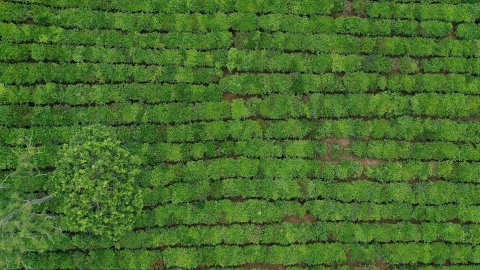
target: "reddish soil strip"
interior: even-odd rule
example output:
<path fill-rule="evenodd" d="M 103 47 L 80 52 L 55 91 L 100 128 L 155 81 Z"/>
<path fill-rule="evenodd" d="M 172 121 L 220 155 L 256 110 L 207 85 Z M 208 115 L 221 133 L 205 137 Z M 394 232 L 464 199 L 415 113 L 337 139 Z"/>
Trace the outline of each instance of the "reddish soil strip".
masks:
<path fill-rule="evenodd" d="M 223 100 L 227 100 L 227 101 L 231 102 L 236 99 L 240 99 L 247 100 L 254 97 L 261 98 L 261 95 L 257 94 L 258 95 L 239 95 L 232 93 L 228 92 L 224 92 L 222 96 Z"/>
<path fill-rule="evenodd" d="M 352 140 L 353 139 L 343 138 L 326 138 L 322 140 L 323 142 L 327 143 L 327 148 L 330 149 L 330 145 L 334 144 L 338 144 L 342 147 L 342 151 L 343 153 L 341 158 L 332 158 L 329 153 L 328 153 L 324 156 L 315 158 L 318 160 L 332 162 L 339 162 L 343 160 L 352 160 L 356 161 L 360 163 L 364 166 L 376 166 L 386 161 L 384 159 L 364 158 L 359 158 L 355 156 L 351 155 L 345 154 L 345 148 L 347 148 L 350 144 Z M 367 138 L 368 140 L 372 138 Z M 330 152 L 330 150 L 326 151 Z"/>
<path fill-rule="evenodd" d="M 338 144 L 344 148 L 348 147 L 351 142 L 351 139 L 345 138 L 333 138 L 329 137 L 322 140 L 324 142 L 328 144 L 338 143 Z"/>
<path fill-rule="evenodd" d="M 376 267 L 381 270 L 383 270 L 390 269 L 390 265 L 382 261 L 378 261 L 373 265 Z"/>
<path fill-rule="evenodd" d="M 317 222 L 318 220 L 312 216 L 307 212 L 304 217 L 292 216 L 286 216 L 282 221 L 282 222 L 297 223 L 311 222 L 312 223 Z"/>

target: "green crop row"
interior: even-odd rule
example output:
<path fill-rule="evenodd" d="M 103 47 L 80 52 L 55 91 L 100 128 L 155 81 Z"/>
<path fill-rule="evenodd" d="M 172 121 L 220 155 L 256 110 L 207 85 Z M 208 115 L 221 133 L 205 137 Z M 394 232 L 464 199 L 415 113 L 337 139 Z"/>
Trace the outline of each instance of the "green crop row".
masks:
<path fill-rule="evenodd" d="M 52 125 L 72 125 L 90 123 L 97 123 L 116 124 L 142 122 L 165 123 L 184 123 L 201 120 L 218 120 L 230 118 L 230 105 L 226 100 L 221 102 L 187 103 L 173 103 L 154 105 L 147 105 L 139 103 L 116 103 L 111 105 L 107 105 L 84 107 L 76 107 L 57 105 L 51 106 L 35 107 L 24 105 L 0 106 L 0 120 L 2 124 L 7 126 Z"/>
<path fill-rule="evenodd" d="M 229 92 L 242 95 L 255 94 L 284 93 L 337 93 L 341 92 L 348 93 L 364 93 L 369 91 L 386 90 L 393 92 L 405 92 L 409 93 L 426 92 L 455 93 L 476 94 L 480 94 L 480 80 L 475 76 L 456 74 L 418 74 L 414 75 L 402 74 L 395 74 L 384 76 L 379 74 L 359 72 L 349 72 L 342 76 L 330 73 L 317 75 L 309 74 L 235 74 L 224 77 L 220 79 L 220 89 L 224 92 Z"/>
<path fill-rule="evenodd" d="M 141 65 L 79 63 L 75 64 L 65 63 L 60 64 L 39 62 L 41 63 L 22 63 L 12 64 L 0 63 L 0 81 L 6 84 L 32 84 L 45 82 L 78 83 L 119 83 L 142 82 L 167 82 L 190 83 L 198 82 L 201 83 L 210 83 L 212 79 L 219 72 L 212 68 L 203 68 L 181 67 L 168 65 L 164 66 L 151 65 L 146 67 Z"/>
<path fill-rule="evenodd" d="M 301 50 L 306 51 L 327 53 L 350 54 L 378 54 L 400 56 L 406 55 L 413 56 L 440 56 L 465 57 L 478 56 L 479 52 L 478 41 L 474 40 L 439 39 L 415 37 L 356 37 L 352 35 L 318 34 L 300 34 L 276 32 L 272 33 L 256 31 L 248 31 L 244 32 L 238 32 L 234 38 L 234 46 L 238 49 L 269 49 L 293 51 Z"/>
<path fill-rule="evenodd" d="M 458 25 L 455 33 L 459 38 L 468 39 L 479 39 L 480 37 L 480 30 L 478 26 L 478 24 L 472 23 L 467 23 L 463 24 Z"/>
<path fill-rule="evenodd" d="M 145 12 L 149 13 L 153 12 L 166 13 L 197 13 L 234 12 L 232 11 L 251 13 L 281 13 L 304 14 L 329 14 L 341 11 L 344 7 L 344 0 L 301 0 L 294 2 L 286 0 L 277 0 L 273 1 L 265 0 L 258 0 L 251 3 L 240 0 L 193 0 L 186 2 L 179 2 L 175 0 L 165 0 L 160 3 L 145 1 L 141 3 L 125 0 L 121 0 L 110 3 L 105 3 L 89 0 L 13 0 L 16 2 L 28 4 L 33 4 L 37 3 L 54 7 L 68 8 L 69 7 L 78 7 L 88 9 L 113 11 L 136 12 Z"/>
<path fill-rule="evenodd" d="M 206 33 L 185 33 L 181 32 L 163 33 L 143 33 L 132 32 L 124 33 L 120 31 L 112 30 L 70 30 L 55 26 L 45 27 L 25 24 L 21 25 L 17 25 L 10 23 L 0 23 L 0 36 L 3 41 L 18 43 L 32 42 L 45 43 L 68 45 L 95 45 L 109 47 L 129 48 L 134 47 L 157 49 L 200 49 L 204 50 L 208 49 L 229 48 L 232 42 L 232 33 L 226 31 Z"/>
<path fill-rule="evenodd" d="M 383 162 L 377 166 L 366 166 L 364 172 L 366 177 L 380 181 L 388 182 L 403 181 L 427 180 L 430 177 L 439 177 L 448 181 L 459 182 L 472 182 L 476 183 L 480 182 L 478 176 L 480 173 L 480 163 L 470 162 L 455 162 L 451 161 L 435 162 L 405 161 L 407 162 Z"/>
<path fill-rule="evenodd" d="M 286 139 L 291 138 L 302 139 L 322 139 L 330 137 L 345 138 L 365 138 L 371 136 L 375 139 L 387 138 L 409 140 L 430 140 L 457 141 L 477 143 L 480 141 L 480 129 L 475 122 L 462 122 L 445 119 L 428 119 L 412 118 L 407 116 L 394 119 L 368 120 L 353 119 L 331 120 L 322 120 L 311 122 L 307 122 L 303 120 L 255 121 L 250 120 L 219 122 L 204 122 L 182 125 L 168 126 L 144 124 L 128 127 L 115 127 L 111 128 L 120 140 L 126 143 L 133 142 L 146 142 L 150 143 L 167 142 L 174 142 L 178 143 L 200 141 L 206 142 L 214 140 L 219 141 L 230 139 L 236 140 L 267 139 Z M 68 126 L 66 127 L 32 127 L 27 129 L 21 128 L 8 128 L 2 127 L 0 135 L 2 145 L 22 146 L 32 137 L 32 144 L 51 144 L 66 143 L 82 126 Z M 278 150 L 263 148 L 264 150 L 258 152 L 257 156 L 270 156 Z M 252 140 L 249 145 L 263 147 Z M 314 138 L 306 138 L 307 134 Z"/>
<path fill-rule="evenodd" d="M 31 260 L 36 268 L 49 269 L 65 269 L 86 267 L 96 269 L 115 269 L 124 268 L 143 269 L 150 268 L 154 262 L 163 256 L 163 262 L 168 269 L 179 267 L 183 269 L 191 269 L 201 266 L 207 267 L 218 266 L 224 267 L 229 266 L 241 266 L 247 263 L 261 263 L 291 265 L 302 263 L 309 266 L 320 265 L 328 265 L 351 262 L 374 263 L 380 258 L 387 263 L 407 265 L 419 263 L 430 264 L 442 264 L 447 260 L 455 264 L 470 262 L 476 263 L 480 262 L 480 248 L 474 246 L 439 243 L 426 244 L 422 243 L 412 243 L 376 244 L 368 245 L 360 244 L 315 243 L 283 246 L 277 245 L 268 246 L 252 245 L 242 247 L 236 246 L 221 245 L 213 247 L 189 248 L 168 248 L 162 252 L 158 251 L 98 250 L 89 251 L 88 255 L 78 252 L 72 254 L 64 253 L 50 253 L 33 256 Z M 313 269 L 329 269 L 324 267 L 316 267 Z M 347 256 L 347 250 L 351 252 L 351 257 Z M 69 260 L 70 256 L 76 259 L 76 261 Z M 351 269 L 344 266 L 340 269 Z M 423 269 L 437 269 L 428 267 Z M 131 263 L 126 259 L 132 259 Z"/>
<path fill-rule="evenodd" d="M 379 183 L 362 180 L 358 180 L 351 182 L 340 182 L 332 181 L 328 182 L 317 179 L 257 179 L 231 178 L 218 181 L 200 180 L 193 183 L 177 183 L 164 187 L 158 187 L 154 189 L 146 188 L 142 190 L 144 204 L 150 206 L 171 203 L 175 204 L 206 200 L 208 198 L 218 199 L 229 198 L 236 200 L 254 199 L 275 200 L 281 200 L 330 199 L 343 202 L 371 202 L 378 203 L 401 202 L 426 205 L 438 205 L 454 203 L 459 203 L 467 205 L 480 204 L 480 200 L 477 195 L 480 190 L 479 185 L 445 182 L 447 181 L 422 182 L 411 184 L 405 182 L 401 183 Z"/>
<path fill-rule="evenodd" d="M 61 45 L 39 44 L 17 44 L 0 42 L 0 61 L 5 61 L 24 62 L 32 59 L 36 61 L 74 62 L 79 63 L 83 62 L 106 63 L 118 63 L 125 64 L 130 63 L 134 64 L 155 65 L 177 65 L 189 67 L 221 67 L 226 66 L 227 54 L 227 50 L 216 50 L 204 52 L 195 50 L 177 50 L 169 49 L 157 50 L 134 48 L 125 49 L 105 48 L 102 46 L 79 46 Z"/>
<path fill-rule="evenodd" d="M 143 164 L 156 164 L 160 162 L 183 162 L 208 158 L 226 157 L 231 155 L 262 158 L 263 157 L 311 158 L 323 156 L 326 152 L 326 144 L 322 142 L 311 141 L 307 140 L 287 140 L 283 141 L 254 139 L 247 141 L 236 141 L 238 142 L 226 141 L 217 143 L 213 142 L 184 143 L 180 144 L 162 143 L 146 144 L 127 142 L 122 146 L 133 154 L 139 156 Z M 39 155 L 33 159 L 39 167 L 46 167 L 53 166 L 54 162 L 57 158 L 57 154 L 61 147 L 60 145 L 47 145 L 38 148 Z M 16 157 L 15 153 L 23 151 L 22 147 L 14 148 L 0 146 L 0 168 L 12 168 L 16 162 Z"/>
<path fill-rule="evenodd" d="M 313 15 L 308 17 L 297 15 L 276 13 L 270 14 L 237 13 L 189 14 L 155 14 L 133 13 L 114 13 L 102 11 L 81 9 L 54 9 L 44 6 L 32 5 L 25 8 L 23 4 L 3 2 L 0 6 L 0 15 L 7 21 L 21 23 L 30 18 L 39 26 L 49 26 L 53 25 L 70 28 L 87 29 L 114 29 L 126 31 L 146 32 L 159 31 L 196 32 L 219 31 L 227 31 L 231 29 L 235 31 L 249 31 L 259 29 L 270 31 L 281 31 L 301 33 L 327 33 L 356 34 L 374 36 L 400 35 L 413 36 L 443 37 L 449 35 L 452 29 L 452 24 L 447 22 L 431 21 L 420 22 L 413 20 L 378 20 L 356 17 L 341 17 L 335 18 L 328 16 L 321 16 Z"/>
<path fill-rule="evenodd" d="M 209 84 L 208 86 L 182 83 L 174 84 L 162 83 L 142 83 L 98 84 L 93 85 L 87 84 L 81 84 L 67 85 L 50 83 L 28 86 L 20 86 L 0 84 L 0 104 L 4 105 L 11 104 L 20 104 L 33 103 L 36 105 L 57 104 L 72 105 L 87 105 L 91 104 L 102 105 L 111 102 L 124 103 L 130 101 L 134 101 L 151 103 L 168 102 L 194 102 L 221 101 L 222 95 L 217 84 Z"/>
<path fill-rule="evenodd" d="M 148 105 L 141 103 L 117 103 L 109 105 L 82 107 L 74 107 L 66 105 L 42 106 L 33 107 L 26 105 L 8 105 L 0 106 L 0 123 L 9 127 L 20 127 L 34 125 L 51 126 L 99 123 L 110 125 L 115 124 L 142 123 L 154 123 L 171 124 L 188 123 L 193 121 L 214 120 L 244 119 L 254 115 L 266 119 L 277 119 L 300 118 L 317 119 L 325 117 L 371 117 L 380 116 L 393 117 L 407 115 L 445 117 L 478 117 L 480 113 L 480 97 L 460 94 L 418 94 L 411 96 L 401 96 L 387 92 L 373 95 L 366 94 L 336 95 L 313 94 L 305 98 L 299 95 L 288 94 L 267 96 L 263 99 L 251 98 L 246 101 L 238 99 L 231 103 L 227 101 L 195 103 L 172 103 L 153 105 Z M 225 134 L 226 124 L 217 124 L 217 132 Z M 298 129 L 296 138 L 305 136 L 309 132 L 304 129 Z M 266 138 L 276 137 L 281 135 L 265 133 Z M 287 132 L 277 128 L 276 133 Z"/>
<path fill-rule="evenodd" d="M 480 15 L 477 10 L 478 6 L 477 4 L 460 4 L 456 5 L 448 4 L 427 4 L 429 3 L 415 4 L 411 3 L 409 4 L 393 3 L 389 1 L 385 1 L 383 2 L 374 2 L 369 4 L 366 9 L 366 15 L 371 18 L 383 18 L 388 19 L 392 18 L 399 19 L 437 20 L 440 20 L 452 22 L 472 22 L 480 18 Z"/>
<path fill-rule="evenodd" d="M 447 119 L 413 118 L 406 115 L 398 118 L 366 120 L 358 119 L 318 120 L 314 121 L 294 120 L 272 120 L 263 121 L 243 120 L 203 122 L 172 126 L 164 125 L 142 124 L 125 127 L 110 127 L 111 131 L 123 142 L 146 142 L 150 143 L 167 142 L 179 143 L 183 142 L 236 140 L 267 139 L 313 139 L 320 140 L 331 137 L 338 138 L 352 138 L 359 139 L 371 137 L 375 139 L 426 140 L 469 142 L 476 143 L 480 142 L 480 127 L 476 122 L 468 121 L 456 121 Z M 80 130 L 81 126 L 13 128 L 0 127 L 0 145 L 23 146 L 26 138 L 34 144 L 55 144 L 68 142 L 72 136 Z M 265 156 L 267 152 L 261 151 L 259 155 Z"/>
<path fill-rule="evenodd" d="M 393 93 L 394 94 L 385 92 L 377 94 L 350 94 L 346 95 L 332 94 L 319 94 L 315 93 L 306 97 L 301 95 L 287 94 L 273 94 L 262 98 L 262 99 L 254 97 L 247 100 L 239 99 L 234 100 L 231 105 L 231 114 L 233 119 L 240 119 L 252 116 L 259 116 L 268 119 L 277 119 L 305 117 L 309 119 L 316 119 L 324 117 L 344 117 L 359 116 L 363 117 L 382 116 L 390 117 L 404 115 L 419 115 L 449 117 L 460 117 L 473 116 L 475 117 L 480 115 L 480 97 L 460 94 L 438 94 L 434 93 L 418 94 L 411 96 L 403 96 Z"/>
<path fill-rule="evenodd" d="M 397 141 L 385 140 L 381 141 L 375 140 L 366 142 L 360 141 L 353 141 L 346 150 L 358 157 L 364 157 L 384 159 L 403 159 L 426 160 L 449 160 L 462 161 L 471 160 L 480 161 L 480 147 L 476 144 L 462 144 L 447 142 L 436 142 L 416 143 Z"/>
<path fill-rule="evenodd" d="M 129 232 L 119 240 L 118 246 L 127 249 L 152 248 L 160 246 L 173 246 L 177 245 L 190 246 L 216 245 L 223 244 L 230 245 L 253 244 L 279 244 L 284 245 L 316 241 L 337 241 L 343 243 L 370 243 L 415 242 L 434 243 L 440 241 L 452 243 L 460 243 L 476 245 L 480 243 L 480 239 L 478 235 L 480 228 L 478 224 L 464 225 L 449 223 L 434 223 L 434 222 L 415 224 L 408 222 L 401 222 L 394 224 L 359 223 L 345 222 L 339 222 L 291 223 L 286 222 L 278 224 L 266 224 L 262 225 L 250 224 L 239 224 L 224 226 L 180 226 L 172 228 L 156 228 L 143 231 Z M 115 244 L 102 238 L 78 233 L 70 238 L 58 237 L 54 238 L 55 244 L 51 245 L 51 250 L 67 250 L 76 248 L 87 250 L 95 246 L 99 248 L 110 248 Z"/>
<path fill-rule="evenodd" d="M 417 205 L 406 203 L 393 203 L 377 204 L 368 202 L 354 203 L 344 203 L 331 200 L 309 200 L 302 204 L 296 201 L 276 201 L 272 202 L 261 200 L 246 200 L 242 202 L 233 202 L 229 200 L 216 200 L 174 205 L 161 205 L 152 210 L 146 210 L 137 218 L 135 227 L 154 227 L 203 224 L 208 225 L 215 224 L 248 223 L 262 224 L 281 221 L 287 216 L 303 217 L 307 211 L 315 218 L 321 221 L 379 221 L 384 220 L 409 221 L 413 219 L 422 222 L 428 221 L 435 222 L 443 222 L 455 220 L 462 222 L 480 222 L 480 205 L 449 204 L 437 206 Z"/>
<path fill-rule="evenodd" d="M 157 261 L 161 261 L 163 257 L 163 253 L 159 250 L 153 250 L 149 251 L 143 250 L 91 250 L 87 253 L 82 252 L 60 253 L 54 253 L 32 254 L 25 260 L 25 264 L 35 269 L 119 269 L 152 269 L 152 265 Z"/>
<path fill-rule="evenodd" d="M 412 264 L 417 262 L 428 263 L 441 263 L 446 260 L 450 260 L 456 263 L 464 263 L 468 260 L 479 261 L 480 249 L 473 246 L 438 243 L 428 244 L 418 244 L 414 243 L 402 244 L 389 244 L 368 246 L 362 245 L 322 244 L 321 243 L 284 246 L 273 245 L 268 247 L 255 245 L 242 247 L 234 246 L 224 246 L 193 248 L 168 248 L 163 252 L 165 267 L 180 267 L 190 269 L 203 265 L 207 267 L 214 266 L 240 266 L 249 262 L 290 265 L 301 263 L 309 265 L 328 265 L 352 261 L 374 263 L 379 257 L 390 263 Z M 353 258 L 347 258 L 347 248 L 350 248 Z M 111 264 L 113 268 L 118 264 Z"/>
<path fill-rule="evenodd" d="M 478 41 L 474 40 L 436 39 L 416 37 L 356 37 L 351 35 L 317 34 L 274 33 L 254 31 L 237 32 L 233 41 L 236 49 L 267 49 L 290 50 L 302 50 L 329 53 L 354 54 L 363 53 L 370 54 L 374 53 L 389 55 L 470 57 L 479 55 Z M 181 32 L 161 33 L 146 33 L 130 32 L 124 33 L 114 30 L 70 30 L 55 26 L 45 27 L 33 25 L 17 25 L 10 23 L 0 23 L 0 35 L 3 41 L 19 43 L 23 42 L 58 43 L 64 45 L 97 45 L 109 47 L 120 47 L 127 48 L 134 47 L 158 49 L 208 49 L 227 48 L 231 46 L 233 37 L 231 32 L 225 31 L 202 33 L 185 33 Z"/>
<path fill-rule="evenodd" d="M 260 50 L 239 50 L 233 48 L 228 51 L 227 67 L 231 71 L 235 70 L 240 71 L 281 72 L 301 72 L 312 73 L 365 71 L 369 72 L 386 73 L 397 70 L 401 73 L 405 74 L 416 73 L 420 71 L 427 72 L 442 72 L 455 73 L 480 74 L 480 61 L 476 58 L 458 58 L 452 57 L 424 59 L 420 61 L 409 57 L 402 57 L 396 60 L 396 64 L 392 58 L 380 55 L 348 55 L 326 54 L 285 53 L 280 51 Z M 451 78 L 460 80 L 460 83 L 466 84 L 463 76 L 456 74 L 437 74 L 429 76 L 431 77 Z M 440 89 L 450 89 L 453 83 L 448 84 L 443 80 L 445 86 L 441 85 L 437 85 L 433 91 L 441 91 Z M 355 91 L 354 87 L 346 87 L 346 91 Z M 419 75 L 416 77 L 421 77 L 430 78 L 428 75 Z M 462 91 L 465 87 L 459 86 L 457 91 Z M 387 76 L 387 79 L 394 78 L 398 78 L 398 76 Z M 404 80 L 405 77 L 400 75 L 400 78 Z"/>
<path fill-rule="evenodd" d="M 336 72 L 350 72 L 362 70 L 372 72 L 381 72 L 386 73 L 391 71 L 392 67 L 392 59 L 384 56 L 378 55 L 361 56 L 357 55 L 316 54 L 316 55 L 300 53 L 286 53 L 279 51 L 255 50 L 251 51 L 245 50 L 238 50 L 233 48 L 228 51 L 227 67 L 231 71 L 249 71 L 251 70 L 265 72 L 263 71 L 274 72 L 304 72 L 313 73 Z"/>

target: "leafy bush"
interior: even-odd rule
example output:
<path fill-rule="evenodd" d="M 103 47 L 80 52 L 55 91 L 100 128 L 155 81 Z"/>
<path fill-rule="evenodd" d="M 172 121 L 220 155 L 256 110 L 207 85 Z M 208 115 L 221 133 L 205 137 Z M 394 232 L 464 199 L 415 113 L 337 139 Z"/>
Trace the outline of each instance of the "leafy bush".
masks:
<path fill-rule="evenodd" d="M 120 147 L 120 142 L 115 140 L 109 131 L 103 126 L 90 126 L 83 129 L 72 138 L 71 142 L 63 147 L 50 182 L 51 191 L 59 203 L 59 207 L 65 215 L 62 220 L 67 230 L 89 232 L 115 239 L 127 230 L 132 228 L 134 218 L 142 209 L 141 193 L 134 189 L 135 177 L 139 172 L 139 159 Z"/>

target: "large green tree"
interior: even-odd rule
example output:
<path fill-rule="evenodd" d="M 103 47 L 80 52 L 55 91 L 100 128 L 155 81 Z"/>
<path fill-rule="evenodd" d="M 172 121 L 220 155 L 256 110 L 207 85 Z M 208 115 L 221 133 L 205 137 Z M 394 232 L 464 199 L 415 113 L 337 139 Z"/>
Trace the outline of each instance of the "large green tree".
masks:
<path fill-rule="evenodd" d="M 42 252 L 46 250 L 57 234 L 61 234 L 61 230 L 57 225 L 57 217 L 46 214 L 45 209 L 41 210 L 40 204 L 53 199 L 53 195 L 48 195 L 43 190 L 31 190 L 32 182 L 37 181 L 37 177 L 42 175 L 35 168 L 32 157 L 37 153 L 37 149 L 29 145 L 22 151 L 16 152 L 18 159 L 17 167 L 15 171 L 4 178 L 0 184 L 0 229 L 1 233 L 0 244 L 0 269 L 21 268 L 30 268 L 25 261 L 26 255 L 30 252 Z"/>
<path fill-rule="evenodd" d="M 59 154 L 56 169 L 52 174 L 49 191 L 55 198 L 59 211 L 64 213 L 62 224 L 66 230 L 71 231 L 88 232 L 107 237 L 111 239 L 116 239 L 126 231 L 132 228 L 135 216 L 140 212 L 143 206 L 142 197 L 139 190 L 135 190 L 135 177 L 139 172 L 140 161 L 138 157 L 131 154 L 121 146 L 109 129 L 101 125 L 94 125 L 83 128 L 78 134 L 74 135 L 69 144 L 64 145 Z"/>

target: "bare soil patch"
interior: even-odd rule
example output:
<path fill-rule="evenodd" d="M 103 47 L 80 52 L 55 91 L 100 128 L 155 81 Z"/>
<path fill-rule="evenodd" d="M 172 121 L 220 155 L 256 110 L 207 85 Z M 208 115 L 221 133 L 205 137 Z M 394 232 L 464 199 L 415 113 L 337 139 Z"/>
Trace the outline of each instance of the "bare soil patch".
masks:
<path fill-rule="evenodd" d="M 383 270 L 390 269 L 390 265 L 382 261 L 378 261 L 373 265 L 376 267 L 381 270 Z"/>
<path fill-rule="evenodd" d="M 282 222 L 297 223 L 311 222 L 312 223 L 319 221 L 316 219 L 307 212 L 304 217 L 292 216 L 286 216 L 282 221 Z"/>

